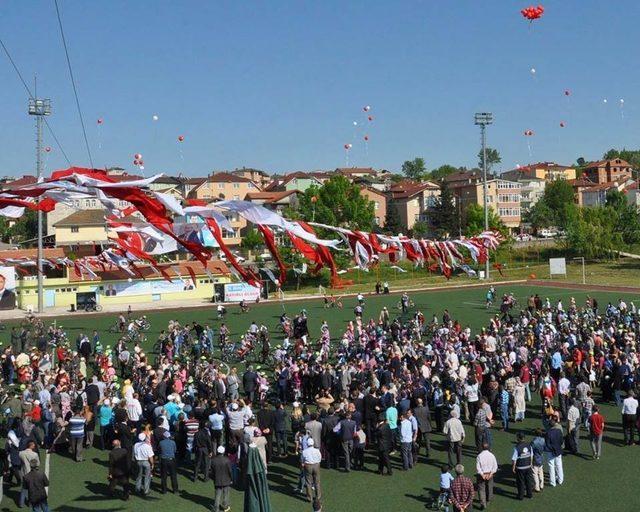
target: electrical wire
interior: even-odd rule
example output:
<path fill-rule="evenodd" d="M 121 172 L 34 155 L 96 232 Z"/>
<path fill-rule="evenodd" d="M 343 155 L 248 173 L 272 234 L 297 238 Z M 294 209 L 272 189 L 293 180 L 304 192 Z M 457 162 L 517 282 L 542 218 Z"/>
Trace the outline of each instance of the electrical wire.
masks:
<path fill-rule="evenodd" d="M 0 37 L 0 44 L 3 50 L 7 56 L 12 66 L 28 94 L 31 100 L 35 100 L 35 98 L 26 82 L 23 77 L 12 56 L 5 44 L 3 40 Z M 71 162 L 63 148 L 52 127 L 50 126 L 46 117 L 42 117 L 50 134 L 54 140 L 58 148 L 61 152 L 70 167 L 72 165 Z"/>
<path fill-rule="evenodd" d="M 87 135 L 83 116 L 81 108 L 78 94 L 72 67 L 65 35 L 58 4 L 58 0 L 54 0 L 57 16 L 59 26 L 69 72 L 79 116 L 86 148 L 91 166 L 93 169 L 93 161 Z"/>

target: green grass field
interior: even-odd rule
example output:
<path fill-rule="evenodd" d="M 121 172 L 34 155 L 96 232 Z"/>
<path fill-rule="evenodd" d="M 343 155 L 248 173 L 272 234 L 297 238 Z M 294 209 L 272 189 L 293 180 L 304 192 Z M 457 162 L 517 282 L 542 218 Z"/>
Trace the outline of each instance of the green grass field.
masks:
<path fill-rule="evenodd" d="M 510 458 L 516 431 L 530 432 L 541 425 L 538 400 L 534 398 L 524 423 L 514 425 L 509 433 L 495 431 L 493 450 L 501 467 L 496 482 L 496 495 L 489 509 L 497 511 L 539 511 L 570 508 L 586 511 L 626 511 L 639 510 L 635 491 L 635 474 L 640 447 L 623 448 L 619 411 L 606 405 L 602 410 L 609 423 L 606 428 L 602 460 L 593 461 L 586 457 L 564 456 L 565 482 L 562 487 L 549 488 L 525 502 L 515 501 L 515 482 L 510 470 Z M 146 500 L 134 495 L 127 503 L 107 497 L 107 453 L 93 449 L 86 452 L 84 462 L 76 463 L 63 455 L 53 455 L 50 460 L 50 506 L 57 511 L 101 510 L 106 511 L 137 510 L 172 511 L 203 510 L 212 506 L 213 488 L 212 483 L 194 482 L 185 477 L 191 472 L 183 468 L 179 477 L 180 495 L 160 495 L 158 478 L 153 481 L 151 495 Z M 421 511 L 425 510 L 438 486 L 439 468 L 446 458 L 442 436 L 435 434 L 431 461 L 421 456 L 417 467 L 409 472 L 395 471 L 393 477 L 381 477 L 373 473 L 377 467 L 375 457 L 368 453 L 365 462 L 368 471 L 347 474 L 333 470 L 322 470 L 324 512 Z M 411 295 L 417 306 L 429 319 L 434 312 L 440 314 L 447 307 L 454 317 L 475 330 L 485 325 L 490 314 L 484 307 L 484 288 L 428 292 Z M 311 510 L 311 506 L 292 493 L 298 474 L 297 460 L 292 455 L 285 461 L 269 465 L 269 480 L 272 509 L 277 512 L 293 512 Z M 290 315 L 304 307 L 309 312 L 311 335 L 317 335 L 322 319 L 328 320 L 334 338 L 341 334 L 346 321 L 351 318 L 355 299 L 346 299 L 344 310 L 324 310 L 320 300 L 285 304 Z M 597 297 L 602 307 L 621 296 L 628 300 L 640 299 L 629 295 L 615 293 L 497 285 L 498 293 L 513 291 L 524 304 L 528 295 L 535 292 L 552 300 L 562 298 L 566 305 L 571 295 L 582 305 L 588 293 Z M 148 312 L 152 327 L 148 334 L 148 351 L 160 330 L 173 318 L 183 322 L 197 321 L 218 326 L 212 309 Z M 282 311 L 280 304 L 265 304 L 254 307 L 249 314 L 241 315 L 233 308 L 227 318 L 234 340 L 254 319 L 274 328 Z M 115 321 L 113 316 L 89 316 L 75 315 L 57 319 L 65 326 L 72 342 L 80 331 L 100 330 L 104 344 L 115 342 L 115 337 L 104 332 Z M 395 307 L 398 296 L 367 297 L 366 313 L 376 317 L 382 306 Z M 464 451 L 464 463 L 469 474 L 475 472 L 475 453 L 472 427 L 466 426 L 468 441 Z M 15 510 L 16 490 L 10 489 L 1 506 L 1 510 Z M 241 491 L 232 491 L 232 510 L 242 510 L 243 500 Z M 591 452 L 583 429 L 580 450 L 584 455 Z M 400 468 L 399 455 L 395 455 L 394 468 Z M 9 333 L 5 331 L 0 334 L 6 344 Z M 272 345 L 280 338 L 274 331 Z M 634 472 L 625 474 L 626 468 Z"/>

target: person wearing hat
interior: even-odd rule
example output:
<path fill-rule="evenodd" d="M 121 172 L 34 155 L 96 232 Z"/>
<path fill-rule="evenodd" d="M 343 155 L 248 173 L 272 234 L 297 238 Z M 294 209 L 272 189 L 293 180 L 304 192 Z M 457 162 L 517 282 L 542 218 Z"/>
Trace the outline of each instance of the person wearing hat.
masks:
<path fill-rule="evenodd" d="M 123 498 L 125 501 L 129 499 L 130 491 L 130 486 L 129 481 L 131 473 L 131 459 L 128 450 L 122 447 L 119 440 L 115 439 L 112 443 L 113 447 L 109 454 L 109 471 L 108 475 L 109 485 L 109 494 L 113 496 L 116 486 L 120 485 L 123 489 Z"/>
<path fill-rule="evenodd" d="M 39 469 L 39 460 L 36 458 L 30 460 L 30 470 L 28 474 L 26 474 L 23 480 L 23 489 L 25 489 L 28 500 L 31 505 L 33 511 L 48 512 L 47 493 L 47 488 L 49 485 L 49 481 L 44 472 Z"/>
<path fill-rule="evenodd" d="M 163 429 L 162 438 L 158 443 L 160 464 L 161 488 L 162 495 L 167 493 L 166 477 L 170 475 L 173 494 L 178 494 L 178 489 L 176 459 L 177 446 L 175 442 L 171 437 L 171 433 Z"/>
<path fill-rule="evenodd" d="M 133 451 L 134 459 L 137 463 L 138 471 L 136 481 L 136 491 L 145 496 L 149 494 L 154 461 L 154 453 L 151 445 L 146 442 L 146 436 L 143 432 L 138 435 L 138 441 L 134 446 Z"/>
<path fill-rule="evenodd" d="M 224 445 L 218 446 L 216 455 L 212 460 L 211 464 L 215 489 L 214 505 L 211 512 L 218 512 L 221 510 L 224 512 L 230 511 L 229 498 L 230 488 L 233 482 L 231 462 L 225 453 L 226 451 Z"/>
<path fill-rule="evenodd" d="M 320 450 L 316 447 L 313 439 L 310 437 L 307 441 L 307 448 L 302 451 L 301 460 L 302 465 L 305 475 L 306 491 L 308 499 L 311 502 L 315 499 L 321 500 L 320 466 L 322 458 Z"/>

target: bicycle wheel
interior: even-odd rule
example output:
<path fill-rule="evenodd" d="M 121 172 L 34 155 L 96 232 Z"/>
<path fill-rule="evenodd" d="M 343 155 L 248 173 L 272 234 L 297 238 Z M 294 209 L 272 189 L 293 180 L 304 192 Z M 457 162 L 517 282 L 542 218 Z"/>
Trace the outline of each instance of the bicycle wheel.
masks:
<path fill-rule="evenodd" d="M 94 308 L 95 311 L 98 312 L 102 311 L 103 307 L 99 304 L 96 304 Z"/>

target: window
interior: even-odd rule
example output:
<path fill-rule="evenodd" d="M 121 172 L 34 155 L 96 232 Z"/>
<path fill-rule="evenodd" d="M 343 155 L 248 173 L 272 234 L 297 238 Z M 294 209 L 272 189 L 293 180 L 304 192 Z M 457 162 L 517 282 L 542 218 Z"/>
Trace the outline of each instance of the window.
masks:
<path fill-rule="evenodd" d="M 236 194 L 236 195 L 233 196 L 233 200 L 239 200 L 240 198 L 240 196 Z"/>
<path fill-rule="evenodd" d="M 251 189 L 255 188 L 253 184 L 254 183 L 248 183 L 247 186 L 250 190 Z"/>
<path fill-rule="evenodd" d="M 77 226 L 71 226 L 71 230 L 70 228 L 71 233 L 79 233 L 79 227 Z"/>
<path fill-rule="evenodd" d="M 378 210 L 379 208 L 379 203 L 378 201 L 374 201 L 374 210 Z"/>
<path fill-rule="evenodd" d="M 219 184 L 218 182 L 218 189 L 224 189 L 224 183 L 220 182 Z"/>
<path fill-rule="evenodd" d="M 499 208 L 498 211 L 499 216 L 504 217 L 516 217 L 521 215 L 521 213 L 520 208 Z"/>
<path fill-rule="evenodd" d="M 379 217 L 375 217 L 374 222 L 376 223 L 374 224 L 379 226 L 380 224 L 380 219 Z"/>
<path fill-rule="evenodd" d="M 97 206 L 97 202 L 96 199 L 92 199 L 91 201 L 91 205 L 92 207 L 96 207 Z"/>
<path fill-rule="evenodd" d="M 240 188 L 240 184 L 238 183 L 233 183 L 233 187 L 234 189 L 238 189 Z"/>

